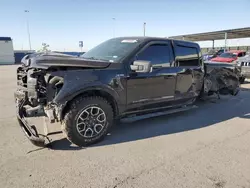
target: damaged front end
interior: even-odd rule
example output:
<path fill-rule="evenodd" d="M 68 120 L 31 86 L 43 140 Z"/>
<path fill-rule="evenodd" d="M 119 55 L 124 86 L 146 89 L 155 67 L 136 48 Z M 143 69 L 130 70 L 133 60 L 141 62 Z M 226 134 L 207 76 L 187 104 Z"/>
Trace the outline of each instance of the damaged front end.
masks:
<path fill-rule="evenodd" d="M 34 145 L 42 147 L 46 147 L 46 142 L 45 138 L 50 134 L 47 123 L 54 123 L 62 121 L 62 112 L 67 102 L 67 97 L 71 95 L 71 91 L 80 89 L 82 85 L 86 84 L 87 82 L 91 82 L 97 79 L 91 72 L 92 69 L 99 69 L 108 67 L 111 63 L 99 61 L 89 60 L 52 53 L 54 54 L 33 54 L 29 56 L 25 56 L 22 60 L 22 65 L 17 68 L 17 89 L 14 95 L 15 95 L 18 122 L 25 134 Z M 30 125 L 27 119 L 31 117 L 39 117 L 44 116 L 44 134 L 39 134 L 35 125 Z"/>
<path fill-rule="evenodd" d="M 39 134 L 35 125 L 29 124 L 27 119 L 31 117 L 38 117 L 43 116 L 50 121 L 47 122 L 53 123 L 59 121 L 57 117 L 56 112 L 57 106 L 52 102 L 54 97 L 58 94 L 63 85 L 63 78 L 58 76 L 51 76 L 50 71 L 44 68 L 27 66 L 23 65 L 17 68 L 17 89 L 14 94 L 16 105 L 16 110 L 18 122 L 25 134 L 31 142 L 33 144 L 40 147 L 46 147 L 46 140 L 48 133 L 48 129 L 47 125 L 44 125 L 45 134 Z M 31 59 L 27 59 L 28 62 Z"/>
<path fill-rule="evenodd" d="M 23 67 L 19 67 L 17 70 L 17 79 L 18 87 L 15 93 L 16 106 L 17 110 L 17 116 L 18 122 L 24 132 L 31 142 L 35 145 L 41 147 L 45 147 L 45 139 L 46 135 L 39 134 L 34 124 L 30 126 L 26 118 L 44 116 L 49 119 L 49 122 L 52 123 L 59 121 L 56 114 L 56 106 L 51 102 L 56 94 L 58 93 L 63 84 L 63 79 L 59 77 L 51 77 L 42 69 L 31 69 Z"/>
<path fill-rule="evenodd" d="M 38 90 L 37 78 L 34 78 L 30 75 L 32 75 L 33 70 L 28 70 L 23 67 L 19 67 L 17 70 L 17 79 L 18 87 L 15 93 L 16 106 L 17 112 L 17 116 L 18 122 L 25 134 L 33 144 L 40 147 L 44 147 L 45 145 L 45 141 L 44 136 L 38 134 L 38 132 L 35 126 L 34 125 L 30 125 L 26 119 L 28 117 L 42 116 L 44 115 L 43 104 L 43 98 L 45 101 L 45 99 L 42 95 L 43 92 L 45 92 L 46 88 L 41 87 L 39 88 L 39 92 L 37 92 Z"/>

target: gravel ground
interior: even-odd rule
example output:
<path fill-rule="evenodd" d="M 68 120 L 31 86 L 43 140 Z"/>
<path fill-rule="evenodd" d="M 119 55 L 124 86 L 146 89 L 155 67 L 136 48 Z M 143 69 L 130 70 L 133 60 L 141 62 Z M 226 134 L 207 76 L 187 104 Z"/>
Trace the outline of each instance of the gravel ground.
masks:
<path fill-rule="evenodd" d="M 244 84 L 239 95 L 235 97 L 227 96 L 215 102 L 207 102 L 198 104 L 199 108 L 186 112 L 136 121 L 128 121 L 116 126 L 111 133 L 103 142 L 88 148 L 80 148 L 71 144 L 60 134 L 51 136 L 53 149 L 40 149 L 30 144 L 19 128 L 16 121 L 13 94 L 16 84 L 15 70 L 16 66 L 0 66 L 0 130 L 1 134 L 0 141 L 0 188 L 24 187 L 28 188 L 33 187 L 60 188 L 85 187 L 100 188 L 105 187 L 118 188 L 122 187 L 163 188 L 170 187 L 177 188 L 182 187 L 199 188 L 203 187 L 222 188 L 250 188 L 250 90 L 250 84 Z M 42 119 L 36 119 L 36 124 L 42 124 Z M 52 127 L 56 130 L 61 127 Z"/>

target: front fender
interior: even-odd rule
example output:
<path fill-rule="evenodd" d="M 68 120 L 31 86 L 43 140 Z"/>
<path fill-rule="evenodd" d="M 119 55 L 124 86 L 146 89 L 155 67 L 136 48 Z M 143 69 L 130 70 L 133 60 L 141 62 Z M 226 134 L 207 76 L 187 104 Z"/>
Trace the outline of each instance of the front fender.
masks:
<path fill-rule="evenodd" d="M 85 92 L 96 90 L 99 90 L 104 91 L 111 95 L 116 101 L 118 104 L 119 102 L 119 96 L 118 94 L 111 86 L 103 84 L 104 83 L 98 82 L 93 82 L 91 83 L 85 84 L 83 88 L 79 87 L 71 88 L 73 87 L 68 87 L 64 85 L 63 87 L 58 94 L 54 99 L 53 102 L 57 104 L 64 104 L 71 100 L 77 96 Z"/>
<path fill-rule="evenodd" d="M 123 111 L 126 105 L 126 93 L 124 87 L 123 88 L 124 83 L 117 76 L 117 70 L 110 70 L 108 75 L 106 71 L 98 70 L 79 69 L 77 70 L 59 71 L 49 74 L 52 76 L 58 76 L 63 78 L 63 86 L 55 97 L 52 102 L 57 106 L 56 113 L 59 119 L 63 110 L 67 103 L 79 95 L 89 91 L 103 91 L 112 96 L 117 105 L 118 111 Z"/>
<path fill-rule="evenodd" d="M 61 90 L 58 95 L 57 95 L 53 101 L 54 105 L 55 103 L 57 107 L 56 109 L 56 113 L 59 120 L 62 120 L 63 116 L 63 112 L 68 103 L 73 100 L 73 99 L 79 95 L 86 93 L 84 92 L 95 91 L 103 91 L 107 93 L 114 98 L 118 112 L 121 111 L 121 101 L 120 101 L 118 93 L 108 85 L 103 85 L 102 83 L 98 82 L 94 82 L 92 83 L 86 84 L 84 88 L 76 88 L 72 89 L 65 87 L 65 89 Z"/>
<path fill-rule="evenodd" d="M 102 90 L 107 92 L 111 95 L 119 102 L 119 98 L 118 94 L 115 89 L 119 89 L 120 88 L 113 84 L 113 77 L 108 78 L 110 77 L 104 76 L 106 77 L 100 76 L 100 71 L 88 70 L 72 70 L 74 71 L 56 72 L 58 73 L 52 76 L 58 76 L 63 77 L 63 86 L 60 91 L 54 99 L 53 101 L 56 103 L 60 104 L 64 104 L 66 102 L 71 100 L 76 96 L 84 92 L 91 90 Z"/>

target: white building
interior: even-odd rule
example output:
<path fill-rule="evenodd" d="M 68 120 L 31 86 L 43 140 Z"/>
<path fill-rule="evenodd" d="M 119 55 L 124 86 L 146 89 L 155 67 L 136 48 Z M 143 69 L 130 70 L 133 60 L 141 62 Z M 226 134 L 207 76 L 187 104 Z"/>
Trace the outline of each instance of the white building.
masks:
<path fill-rule="evenodd" d="M 14 52 L 13 47 L 12 39 L 9 37 L 0 37 L 0 65 L 3 64 L 14 64 L 15 62 Z"/>

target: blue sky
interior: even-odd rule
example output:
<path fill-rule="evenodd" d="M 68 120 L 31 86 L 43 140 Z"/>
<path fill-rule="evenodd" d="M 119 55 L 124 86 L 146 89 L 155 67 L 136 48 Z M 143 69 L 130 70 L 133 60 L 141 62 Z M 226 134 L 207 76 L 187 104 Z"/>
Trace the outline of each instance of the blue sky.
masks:
<path fill-rule="evenodd" d="M 101 42 L 105 40 L 113 37 L 113 31 L 115 27 L 115 36 L 139 36 L 143 35 L 143 23 L 147 22 L 146 31 L 146 35 L 164 37 L 182 34 L 187 34 L 226 29 L 245 27 L 249 27 L 250 10 L 249 12 L 250 0 L 154 0 L 85 0 L 0 0 L 1 7 L 0 16 L 1 25 L 0 36 L 12 36 L 15 49 L 29 49 L 26 24 L 27 17 L 29 19 L 32 48 L 38 50 L 43 42 L 50 44 L 50 49 L 54 50 L 79 51 L 78 42 L 80 40 L 84 41 L 84 50 L 89 49 Z M 241 40 L 228 41 L 229 45 L 246 44 L 250 45 L 250 40 Z M 208 46 L 212 44 L 208 42 L 203 42 L 200 46 Z M 223 45 L 223 41 L 219 41 L 214 44 L 218 46 Z M 27 9 L 30 11 L 28 14 L 23 11 Z M 116 18 L 115 22 L 112 18 Z"/>

